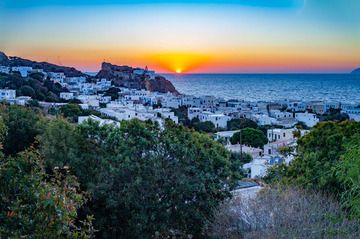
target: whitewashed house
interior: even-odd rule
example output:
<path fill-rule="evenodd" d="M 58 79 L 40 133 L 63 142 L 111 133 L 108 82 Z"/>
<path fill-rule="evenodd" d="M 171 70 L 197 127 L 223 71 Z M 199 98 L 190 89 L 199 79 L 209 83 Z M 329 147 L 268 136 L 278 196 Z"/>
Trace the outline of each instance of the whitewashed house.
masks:
<path fill-rule="evenodd" d="M 295 113 L 295 119 L 299 121 L 305 123 L 306 126 L 310 127 L 314 127 L 319 121 L 319 120 L 316 115 L 317 114 L 314 114 L 306 112 L 307 113 Z"/>
<path fill-rule="evenodd" d="M 250 155 L 253 159 L 258 157 L 262 155 L 263 154 L 263 150 L 260 148 L 255 148 L 250 146 L 244 145 L 243 144 L 241 148 L 239 143 L 234 145 L 230 144 L 226 145 L 225 148 L 231 152 L 236 153 L 241 153 L 242 150 L 242 153 Z"/>
<path fill-rule="evenodd" d="M 108 125 L 112 125 L 118 127 L 120 126 L 120 123 L 116 121 L 109 119 L 103 119 L 94 115 L 89 115 L 91 116 L 79 116 L 78 119 L 78 124 L 82 124 L 88 122 L 88 121 L 92 121 L 99 122 L 100 127 L 101 126 Z"/>
<path fill-rule="evenodd" d="M 5 101 L 15 100 L 16 96 L 16 90 L 6 89 L 0 89 L 0 100 L 2 101 L 6 100 Z"/>
<path fill-rule="evenodd" d="M 239 130 L 236 130 L 232 131 L 222 131 L 215 133 L 215 140 L 219 141 L 220 140 L 224 140 L 225 143 L 230 143 L 230 139 L 232 138 L 235 133 L 239 132 Z"/>
<path fill-rule="evenodd" d="M 0 73 L 2 73 L 9 74 L 10 72 L 10 67 L 4 66 L 0 66 Z"/>
<path fill-rule="evenodd" d="M 270 113 L 271 117 L 278 119 L 288 118 L 292 118 L 294 117 L 293 114 L 294 113 L 288 112 L 277 110 L 271 110 Z"/>
<path fill-rule="evenodd" d="M 58 83 L 63 84 L 66 78 L 65 74 L 61 72 L 48 72 L 48 75 L 51 81 Z"/>
<path fill-rule="evenodd" d="M 277 123 L 277 120 L 274 118 L 264 114 L 256 114 L 251 117 L 251 118 L 256 121 L 258 125 L 263 126 L 268 125 L 272 125 Z"/>
<path fill-rule="evenodd" d="M 104 79 L 100 79 L 100 80 L 96 82 L 96 86 L 97 90 L 101 91 L 105 91 L 111 88 L 111 84 L 112 84 L 111 80 Z"/>
<path fill-rule="evenodd" d="M 161 118 L 165 120 L 165 119 L 169 119 L 173 121 L 174 123 L 178 124 L 178 118 L 179 117 L 175 116 L 174 112 L 173 112 L 168 108 L 160 108 L 152 110 L 157 113 Z"/>
<path fill-rule="evenodd" d="M 200 114 L 201 112 L 202 114 L 202 109 L 198 108 L 188 108 L 188 119 L 191 120 L 195 118 L 199 118 Z"/>
<path fill-rule="evenodd" d="M 164 97 L 161 102 L 162 106 L 168 108 L 173 108 L 178 109 L 182 104 L 182 100 L 181 98 L 172 96 L 167 96 L 169 97 Z"/>
<path fill-rule="evenodd" d="M 74 99 L 74 93 L 72 92 L 61 92 L 60 94 L 60 98 L 66 100 L 70 100 Z"/>
<path fill-rule="evenodd" d="M 267 132 L 267 137 L 269 142 L 279 141 L 286 140 L 293 140 L 294 138 L 294 134 L 292 133 L 296 130 L 294 129 L 268 129 Z"/>
<path fill-rule="evenodd" d="M 11 70 L 13 72 L 19 72 L 22 78 L 23 77 L 28 77 L 28 76 L 32 71 L 33 70 L 32 67 L 22 66 L 15 66 L 17 67 L 12 67 Z"/>
<path fill-rule="evenodd" d="M 215 126 L 217 128 L 226 128 L 227 126 L 227 122 L 231 119 L 230 117 L 223 114 L 215 114 L 211 112 L 205 111 L 203 112 L 201 112 L 199 116 L 199 120 L 202 122 L 208 122 L 206 121 L 212 122 Z"/>

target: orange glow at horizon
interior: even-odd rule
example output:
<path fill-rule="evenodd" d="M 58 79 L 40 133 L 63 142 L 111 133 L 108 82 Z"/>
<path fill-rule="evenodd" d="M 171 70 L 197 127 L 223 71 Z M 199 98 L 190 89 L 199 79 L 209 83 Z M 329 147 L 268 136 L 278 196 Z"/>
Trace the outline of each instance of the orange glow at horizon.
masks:
<path fill-rule="evenodd" d="M 186 72 L 192 72 L 196 71 L 208 63 L 210 57 L 205 55 L 190 53 L 165 53 L 159 54 L 149 56 L 149 61 L 153 64 L 155 68 L 165 71 L 177 73 L 178 74 Z"/>

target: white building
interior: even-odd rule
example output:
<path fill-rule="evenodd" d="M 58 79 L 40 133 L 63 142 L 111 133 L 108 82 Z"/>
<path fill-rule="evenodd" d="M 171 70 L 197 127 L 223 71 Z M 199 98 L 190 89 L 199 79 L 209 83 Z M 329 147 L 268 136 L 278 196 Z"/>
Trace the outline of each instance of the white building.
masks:
<path fill-rule="evenodd" d="M 109 89 L 110 87 L 111 89 L 111 84 L 113 83 L 109 80 L 105 79 L 102 79 L 98 81 L 97 80 L 96 85 L 97 89 L 101 91 L 105 91 Z"/>
<path fill-rule="evenodd" d="M 299 121 L 305 123 L 306 126 L 310 127 L 314 127 L 319 121 L 319 120 L 316 115 L 317 114 L 314 114 L 306 112 L 307 113 L 295 113 L 295 119 Z"/>
<path fill-rule="evenodd" d="M 98 96 L 96 95 L 80 95 L 76 97 L 79 100 L 84 104 L 87 104 L 88 106 L 95 107 L 99 107 L 99 103 L 100 103 L 98 99 Z"/>
<path fill-rule="evenodd" d="M 0 73 L 2 73 L 9 74 L 10 72 L 10 67 L 4 66 L 0 66 Z"/>
<path fill-rule="evenodd" d="M 225 143 L 230 143 L 230 140 L 235 133 L 239 132 L 239 130 L 235 130 L 233 131 L 222 131 L 215 133 L 215 140 L 220 141 L 218 140 L 223 139 Z"/>
<path fill-rule="evenodd" d="M 61 92 L 60 94 L 60 98 L 62 99 L 69 100 L 74 99 L 74 93 L 70 92 Z"/>
<path fill-rule="evenodd" d="M 268 129 L 267 132 L 267 137 L 269 142 L 279 141 L 284 140 L 293 140 L 294 138 L 293 131 L 294 133 L 295 129 Z"/>
<path fill-rule="evenodd" d="M 254 116 L 250 117 L 256 121 L 258 125 L 263 126 L 268 125 L 272 125 L 277 123 L 277 120 L 274 118 L 264 114 L 255 114 L 257 115 L 252 115 Z"/>
<path fill-rule="evenodd" d="M 265 176 L 266 176 L 268 169 L 272 166 L 283 164 L 286 161 L 281 157 L 275 156 L 263 156 L 255 158 L 249 163 L 245 164 L 244 164 L 243 168 L 249 170 L 250 172 L 250 177 L 253 178 L 261 178 Z"/>
<path fill-rule="evenodd" d="M 293 113 L 281 111 L 279 110 L 271 110 L 270 113 L 271 116 L 277 119 L 287 118 L 291 118 L 295 117 L 293 115 Z"/>
<path fill-rule="evenodd" d="M 15 102 L 15 104 L 25 106 L 31 99 L 31 97 L 29 96 L 18 96 L 20 97 L 16 97 Z"/>
<path fill-rule="evenodd" d="M 258 157 L 262 155 L 263 154 L 263 150 L 259 148 L 256 148 L 245 145 L 242 145 L 242 147 L 240 147 L 240 144 L 237 144 L 233 145 L 229 144 L 224 147 L 231 152 L 238 153 L 240 153 L 242 149 L 242 153 L 251 155 L 251 156 L 253 159 Z"/>
<path fill-rule="evenodd" d="M 165 119 L 169 119 L 173 121 L 174 123 L 178 124 L 178 118 L 179 117 L 175 116 L 174 111 L 173 113 L 170 109 L 166 108 L 160 108 L 152 110 L 157 113 L 157 115 L 161 117 L 161 118 L 165 120 Z"/>
<path fill-rule="evenodd" d="M 164 97 L 161 102 L 162 106 L 168 108 L 175 108 L 175 109 L 179 108 L 182 104 L 182 99 L 178 97 L 170 96 L 168 97 Z"/>
<path fill-rule="evenodd" d="M 191 120 L 195 118 L 199 118 L 200 114 L 201 112 L 202 114 L 202 110 L 199 108 L 188 108 L 188 116 L 189 120 Z"/>
<path fill-rule="evenodd" d="M 82 124 L 89 121 L 89 120 L 97 122 L 99 122 L 99 125 L 102 126 L 107 125 L 120 126 L 120 123 L 113 120 L 107 119 L 103 119 L 94 115 L 89 115 L 91 116 L 79 116 L 78 119 L 78 124 Z"/>
<path fill-rule="evenodd" d="M 228 116 L 223 115 L 225 114 L 215 114 L 211 112 L 205 111 L 206 112 L 201 112 L 198 118 L 202 122 L 208 122 L 206 121 L 212 122 L 215 126 L 217 128 L 225 128 L 227 127 L 227 123 L 231 118 Z"/>
<path fill-rule="evenodd" d="M 49 72 L 48 75 L 51 81 L 53 81 L 61 84 L 65 82 L 64 81 L 66 77 L 64 73 L 60 72 Z"/>
<path fill-rule="evenodd" d="M 18 66 L 16 67 L 12 67 L 11 71 L 14 72 L 19 72 L 22 77 L 27 77 L 29 74 L 30 73 L 32 72 L 32 67 L 22 66 Z"/>
<path fill-rule="evenodd" d="M 11 100 L 15 100 L 16 96 L 16 90 L 4 89 L 0 89 L 0 100 L 4 100 L 7 101 Z"/>
<path fill-rule="evenodd" d="M 182 96 L 182 105 L 187 107 L 200 108 L 201 106 L 200 102 L 200 98 L 193 96 L 189 95 L 186 95 Z"/>

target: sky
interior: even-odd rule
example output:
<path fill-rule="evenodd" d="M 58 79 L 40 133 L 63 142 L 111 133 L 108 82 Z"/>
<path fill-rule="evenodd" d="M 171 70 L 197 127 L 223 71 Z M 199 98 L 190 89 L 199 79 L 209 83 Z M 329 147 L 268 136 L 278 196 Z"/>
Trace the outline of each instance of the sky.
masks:
<path fill-rule="evenodd" d="M 97 71 L 101 66 L 101 62 L 106 61 L 115 64 L 142 67 L 146 66 L 159 72 L 208 73 L 337 73 L 348 72 L 360 66 L 360 0 L 192 0 L 153 1 L 141 0 L 0 0 L 0 50 L 11 56 L 18 56 L 39 61 L 46 61 L 61 65 L 73 66 L 83 71 Z"/>

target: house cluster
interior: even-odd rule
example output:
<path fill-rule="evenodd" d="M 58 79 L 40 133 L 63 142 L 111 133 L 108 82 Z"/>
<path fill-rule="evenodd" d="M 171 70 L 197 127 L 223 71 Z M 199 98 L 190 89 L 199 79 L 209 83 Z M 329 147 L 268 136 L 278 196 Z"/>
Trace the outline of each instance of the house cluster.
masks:
<path fill-rule="evenodd" d="M 29 67 L 10 67 L 0 66 L 0 72 L 8 74 L 12 72 L 19 72 L 22 77 L 27 77 L 30 73 L 39 72 L 52 81 L 58 83 L 66 90 L 58 95 L 66 101 L 78 99 L 81 108 L 95 110 L 105 117 L 101 118 L 93 115 L 84 117 L 79 117 L 78 121 L 80 124 L 90 119 L 98 122 L 102 125 L 113 125 L 118 126 L 120 121 L 136 119 L 145 121 L 150 120 L 158 123 L 160 127 L 164 127 L 164 120 L 171 120 L 178 124 L 178 118 L 171 109 L 178 109 L 186 106 L 188 120 L 197 119 L 202 122 L 212 122 L 220 132 L 216 133 L 216 139 L 222 139 L 229 151 L 246 153 L 252 155 L 252 161 L 244 165 L 244 169 L 248 170 L 251 178 L 261 177 L 265 175 L 269 167 L 277 164 L 288 163 L 292 160 L 294 152 L 284 155 L 282 148 L 291 148 L 296 145 L 296 139 L 294 135 L 295 125 L 300 122 L 311 128 L 318 124 L 320 116 L 335 110 L 347 114 L 351 120 L 360 121 L 360 104 L 347 104 L 335 102 L 292 100 L 281 100 L 274 102 L 266 102 L 262 101 L 252 102 L 241 100 L 226 100 L 212 96 L 177 95 L 168 93 L 153 92 L 122 87 L 118 87 L 118 95 L 107 96 L 104 92 L 113 87 L 111 79 L 97 79 L 92 77 L 90 81 L 88 76 L 70 77 L 60 72 L 45 72 L 40 69 L 33 69 Z M 260 126 L 271 125 L 267 133 L 268 142 L 261 148 L 253 148 L 246 145 L 231 145 L 229 141 L 232 135 L 238 131 L 224 131 L 229 121 L 237 118 L 245 118 L 253 120 Z M 6 101 L 16 104 L 24 105 L 32 98 L 24 96 L 16 97 L 16 91 L 9 89 L 0 89 L 0 101 Z M 151 79 L 155 79 L 156 73 L 147 69 L 134 68 L 133 75 L 146 75 Z M 42 106 L 51 107 L 55 105 L 59 107 L 67 103 L 59 103 L 39 102 Z M 307 131 L 301 130 L 303 136 Z"/>
<path fill-rule="evenodd" d="M 295 128 L 285 129 L 275 128 L 267 130 L 267 136 L 268 142 L 261 148 L 256 148 L 246 145 L 235 144 L 235 145 L 230 144 L 229 139 L 236 133 L 240 130 L 234 131 L 225 131 L 216 133 L 216 140 L 222 139 L 225 144 L 225 148 L 231 152 L 238 153 L 246 154 L 250 155 L 252 159 L 251 162 L 244 164 L 243 168 L 248 174 L 249 178 L 260 178 L 265 176 L 269 168 L 275 165 L 284 164 L 282 163 L 289 164 L 293 159 L 295 154 L 296 142 L 296 138 L 294 132 L 299 131 L 301 137 L 310 131 L 306 130 L 299 130 Z M 282 149 L 286 148 L 290 150 L 285 153 Z"/>

